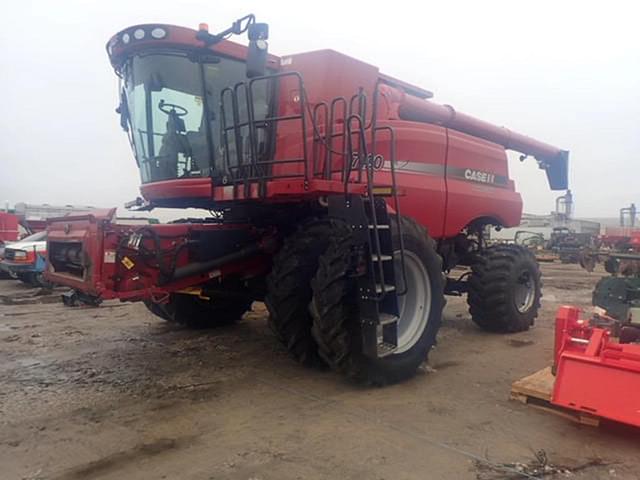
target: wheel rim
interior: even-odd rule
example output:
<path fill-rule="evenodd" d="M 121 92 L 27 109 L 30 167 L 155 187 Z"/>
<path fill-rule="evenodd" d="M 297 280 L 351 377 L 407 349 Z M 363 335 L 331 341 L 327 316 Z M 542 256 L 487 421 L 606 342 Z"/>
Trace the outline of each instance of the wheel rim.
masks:
<path fill-rule="evenodd" d="M 529 271 L 523 271 L 517 280 L 514 290 L 514 304 L 519 313 L 525 313 L 531 309 L 534 303 L 536 291 L 536 287 L 534 279 Z"/>
<path fill-rule="evenodd" d="M 399 315 L 398 326 L 398 345 L 395 353 L 402 353 L 412 348 L 421 337 L 428 323 L 431 305 L 431 297 L 432 293 L 429 275 L 424 265 L 417 255 L 406 249 L 404 255 L 407 280 L 407 290 L 405 295 L 398 296 Z M 394 253 L 396 264 L 396 271 L 400 277 L 402 270 L 400 263 L 400 251 Z M 398 283 L 402 284 L 402 279 L 398 278 Z"/>

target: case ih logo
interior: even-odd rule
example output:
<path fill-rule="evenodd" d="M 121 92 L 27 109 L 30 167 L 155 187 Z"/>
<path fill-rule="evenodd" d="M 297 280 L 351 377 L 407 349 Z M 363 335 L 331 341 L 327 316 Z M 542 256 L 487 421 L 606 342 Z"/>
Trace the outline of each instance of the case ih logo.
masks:
<path fill-rule="evenodd" d="M 450 166 L 446 166 L 443 164 L 403 161 L 396 161 L 398 171 L 420 173 L 422 174 L 440 176 L 445 175 L 450 178 L 466 181 L 481 183 L 497 187 L 506 187 L 509 179 L 505 176 L 478 170 L 466 168 Z M 378 168 L 379 163 L 374 160 L 374 168 Z M 382 167 L 386 170 L 390 170 L 390 165 Z"/>
<path fill-rule="evenodd" d="M 478 182 L 484 183 L 488 183 L 492 184 L 496 183 L 496 178 L 494 174 L 486 172 L 469 169 L 466 169 L 464 172 L 465 179 Z"/>

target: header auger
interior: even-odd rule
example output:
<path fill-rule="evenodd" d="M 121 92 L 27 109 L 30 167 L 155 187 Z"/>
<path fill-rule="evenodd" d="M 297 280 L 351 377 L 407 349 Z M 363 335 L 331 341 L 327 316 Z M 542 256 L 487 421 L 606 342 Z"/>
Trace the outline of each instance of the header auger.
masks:
<path fill-rule="evenodd" d="M 533 255 L 518 246 L 486 247 L 483 232 L 487 226 L 517 226 L 523 204 L 508 173 L 507 148 L 535 157 L 547 174 L 552 189 L 566 189 L 568 152 L 430 102 L 432 93 L 381 73 L 376 67 L 330 50 L 276 57 L 267 53 L 268 27 L 249 15 L 218 34 L 168 25 L 137 25 L 119 32 L 106 45 L 111 62 L 122 83 L 120 118 L 130 139 L 142 181 L 140 207 L 204 208 L 212 212 L 211 218 L 135 228 L 112 223 L 113 211 L 62 219 L 50 225 L 48 278 L 76 289 L 85 298 L 142 301 L 160 318 L 191 326 L 213 326 L 238 320 L 254 300 L 266 302 L 274 332 L 295 358 L 306 364 L 325 363 L 355 379 L 380 385 L 412 376 L 433 346 L 441 321 L 445 293 L 467 293 L 473 320 L 484 329 L 502 332 L 527 330 L 538 313 L 541 277 Z M 457 280 L 444 277 L 456 264 L 471 267 L 470 273 Z M 226 37 L 247 32 L 249 47 L 229 42 Z"/>

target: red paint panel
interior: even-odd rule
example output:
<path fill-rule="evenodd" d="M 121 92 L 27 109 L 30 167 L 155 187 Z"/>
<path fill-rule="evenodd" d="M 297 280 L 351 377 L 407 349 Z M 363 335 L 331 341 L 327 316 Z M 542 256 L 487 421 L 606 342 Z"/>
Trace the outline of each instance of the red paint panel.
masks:
<path fill-rule="evenodd" d="M 205 178 L 179 179 L 149 183 L 141 185 L 140 190 L 144 198 L 149 201 L 176 198 L 212 198 L 212 186 L 211 179 L 207 177 Z"/>
<path fill-rule="evenodd" d="M 443 235 L 443 229 L 446 195 L 446 188 L 444 176 L 446 147 L 446 132 L 444 128 L 432 125 L 398 121 L 389 123 L 396 131 L 396 181 L 403 194 L 400 198 L 400 209 L 403 215 L 411 217 L 426 228 L 432 237 L 438 238 Z M 386 160 L 390 159 L 390 148 L 389 135 L 380 131 L 377 138 L 378 149 L 376 153 L 383 154 Z M 391 185 L 390 173 L 376 172 L 376 183 Z M 389 200 L 389 205 L 393 206 L 393 202 Z"/>
<path fill-rule="evenodd" d="M 447 175 L 447 203 L 444 236 L 450 237 L 455 235 L 473 220 L 482 217 L 493 217 L 506 227 L 517 226 L 520 222 L 522 211 L 522 201 L 519 193 L 515 192 L 514 185 L 508 178 L 508 161 L 503 147 L 459 132 L 448 130 Z M 502 185 L 470 179 L 474 172 L 486 173 L 507 179 Z M 480 174 L 477 178 L 483 178 Z"/>
<path fill-rule="evenodd" d="M 370 99 L 378 77 L 378 68 L 333 50 L 321 50 L 282 57 L 281 71 L 297 71 L 302 75 L 307 93 L 307 99 L 312 105 L 322 101 L 326 101 L 339 96 L 346 96 L 347 100 L 353 95 L 357 93 L 359 88 L 363 88 Z M 280 98 L 291 98 L 290 94 Z M 286 91 L 281 93 L 290 93 Z"/>
<path fill-rule="evenodd" d="M 18 217 L 10 213 L 0 212 L 0 244 L 4 242 L 14 241 L 18 239 L 19 234 L 18 223 Z"/>

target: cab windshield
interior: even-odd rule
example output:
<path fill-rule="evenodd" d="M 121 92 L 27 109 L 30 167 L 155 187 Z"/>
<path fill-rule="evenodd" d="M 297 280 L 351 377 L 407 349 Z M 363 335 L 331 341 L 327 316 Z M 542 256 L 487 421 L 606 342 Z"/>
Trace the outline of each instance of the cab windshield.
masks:
<path fill-rule="evenodd" d="M 216 170 L 220 176 L 224 174 L 223 157 L 219 117 L 220 94 L 223 89 L 246 80 L 246 67 L 243 62 L 226 58 L 208 56 L 205 61 L 201 58 L 181 52 L 140 54 L 132 56 L 123 69 L 124 86 L 134 152 L 140 169 L 142 182 L 146 183 L 172 179 L 213 176 Z M 266 111 L 268 101 L 266 91 L 254 98 L 257 110 Z"/>

